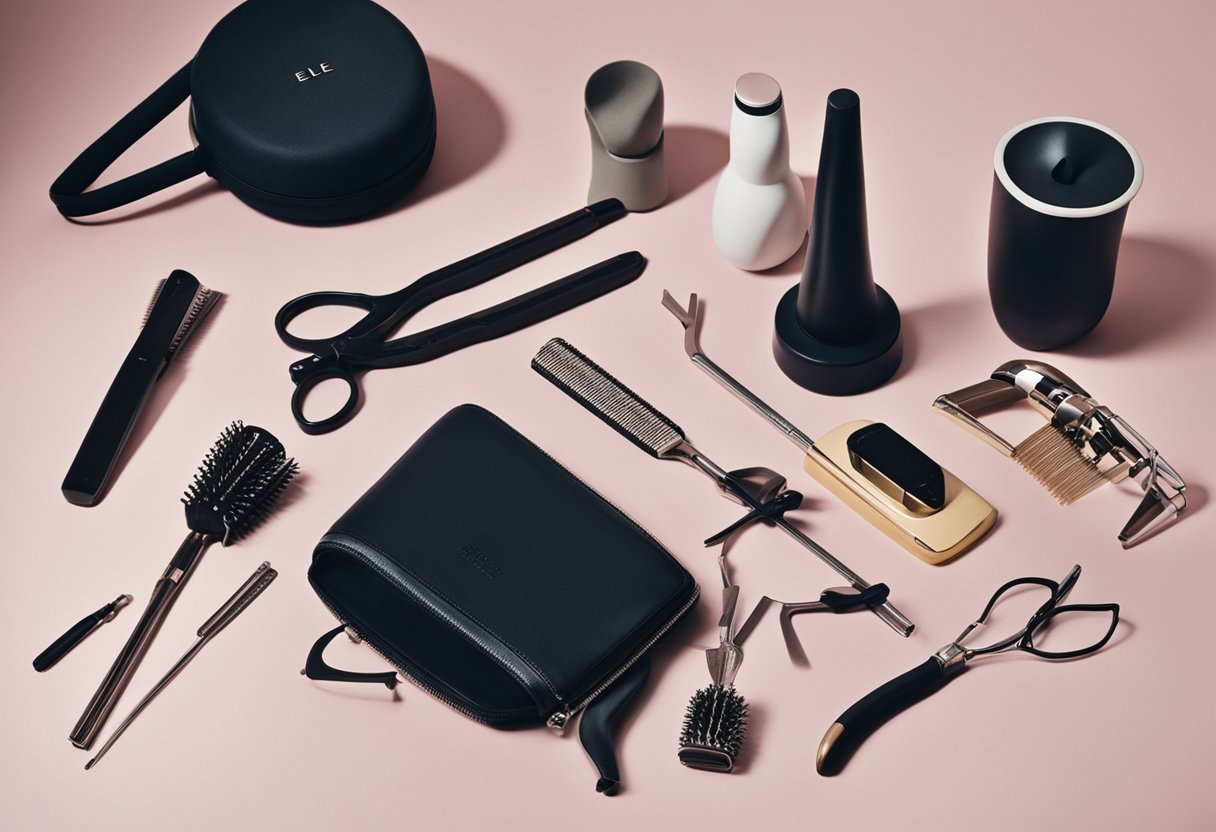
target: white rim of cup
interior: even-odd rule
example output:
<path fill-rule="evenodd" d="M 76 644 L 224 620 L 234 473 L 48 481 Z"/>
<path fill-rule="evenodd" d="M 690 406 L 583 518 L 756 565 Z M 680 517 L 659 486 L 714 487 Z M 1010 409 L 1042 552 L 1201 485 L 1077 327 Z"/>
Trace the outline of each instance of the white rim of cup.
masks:
<path fill-rule="evenodd" d="M 994 152 L 994 169 L 997 177 L 1008 193 L 1028 208 L 1047 215 L 1068 218 L 1083 218 L 1100 216 L 1117 210 L 1128 204 L 1136 195 L 1143 182 L 1143 168 L 1141 158 L 1133 146 L 1122 136 L 1110 128 L 1100 123 L 1076 117 L 1046 117 L 1023 122 L 1010 129 L 999 141 Z M 1133 164 L 1133 175 L 1131 184 L 1120 196 L 1102 205 L 1077 208 L 1050 204 L 1032 197 L 1015 184 L 1005 167 L 1004 156 L 1007 145 L 1014 136 L 1032 126 L 1055 122 L 1074 123 L 1091 127 L 1106 133 L 1120 143 L 1130 156 Z"/>

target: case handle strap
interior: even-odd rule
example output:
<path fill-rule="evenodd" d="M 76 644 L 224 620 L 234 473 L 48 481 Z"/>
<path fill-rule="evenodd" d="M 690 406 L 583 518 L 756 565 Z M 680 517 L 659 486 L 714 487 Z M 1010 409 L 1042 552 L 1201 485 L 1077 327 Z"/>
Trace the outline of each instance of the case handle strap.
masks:
<path fill-rule="evenodd" d="M 312 647 L 307 658 L 305 668 L 302 672 L 308 678 L 315 681 L 328 681 L 384 684 L 389 690 L 395 690 L 398 680 L 396 672 L 392 671 L 377 673 L 360 673 L 336 669 L 326 663 L 323 658 L 324 649 L 345 629 L 345 625 L 340 625 L 319 638 Z"/>
<path fill-rule="evenodd" d="M 648 655 L 643 655 L 584 711 L 579 724 L 579 736 L 582 746 L 597 768 L 600 776 L 596 786 L 596 791 L 609 797 L 616 795 L 620 788 L 620 775 L 615 748 L 619 727 L 630 706 L 644 686 L 649 676 L 650 662 Z"/>
<path fill-rule="evenodd" d="M 189 97 L 191 62 L 176 73 L 80 154 L 51 185 L 50 197 L 64 217 L 86 216 L 110 210 L 132 202 L 204 172 L 202 160 L 194 149 L 152 167 L 91 191 L 84 192 L 109 166 Z"/>

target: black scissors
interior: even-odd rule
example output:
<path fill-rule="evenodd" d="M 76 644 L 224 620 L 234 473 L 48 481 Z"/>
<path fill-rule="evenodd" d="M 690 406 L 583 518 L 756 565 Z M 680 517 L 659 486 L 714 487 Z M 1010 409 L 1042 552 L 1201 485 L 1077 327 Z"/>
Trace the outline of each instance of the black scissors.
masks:
<path fill-rule="evenodd" d="M 371 369 L 398 367 L 422 363 L 468 346 L 505 335 L 546 319 L 628 284 L 642 274 L 646 261 L 637 250 L 621 254 L 492 307 L 426 330 L 390 340 L 392 333 L 412 315 L 437 300 L 478 285 L 578 239 L 627 214 L 620 200 L 608 198 L 426 275 L 395 293 L 379 296 L 337 291 L 312 292 L 286 303 L 276 315 L 275 326 L 280 339 L 290 347 L 314 354 L 289 366 L 296 388 L 291 401 L 292 414 L 303 432 L 322 435 L 349 422 L 359 407 L 361 396 L 356 374 Z M 323 306 L 347 306 L 366 310 L 367 314 L 341 334 L 327 338 L 301 338 L 286 331 L 297 315 Z M 308 395 L 319 383 L 331 379 L 342 379 L 350 389 L 346 403 L 333 415 L 315 422 L 306 418 L 302 408 Z"/>

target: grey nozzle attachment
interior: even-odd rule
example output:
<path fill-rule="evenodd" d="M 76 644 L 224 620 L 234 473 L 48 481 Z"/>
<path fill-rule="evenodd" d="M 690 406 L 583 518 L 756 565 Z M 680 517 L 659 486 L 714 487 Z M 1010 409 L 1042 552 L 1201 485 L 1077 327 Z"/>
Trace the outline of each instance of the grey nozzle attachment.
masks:
<path fill-rule="evenodd" d="M 618 198 L 629 211 L 646 211 L 656 208 L 666 200 L 667 188 L 663 152 L 664 95 L 661 79 L 653 69 L 636 61 L 622 60 L 605 65 L 591 75 L 585 89 L 585 113 L 590 128 L 592 151 L 592 172 L 588 200 L 590 204 L 609 198 Z"/>

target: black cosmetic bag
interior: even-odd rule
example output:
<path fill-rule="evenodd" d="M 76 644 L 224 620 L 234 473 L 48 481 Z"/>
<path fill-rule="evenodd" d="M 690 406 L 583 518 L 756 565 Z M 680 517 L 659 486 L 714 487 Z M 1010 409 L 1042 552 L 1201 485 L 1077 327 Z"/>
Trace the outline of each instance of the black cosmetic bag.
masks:
<path fill-rule="evenodd" d="M 479 407 L 463 404 L 443 416 L 331 528 L 316 547 L 308 577 L 316 592 L 342 624 L 315 644 L 305 672 L 314 679 L 395 683 L 396 673 L 355 675 L 326 666 L 320 653 L 343 629 L 370 645 L 408 679 L 468 717 L 499 727 L 547 724 L 559 729 L 584 708 L 579 737 L 601 771 L 599 790 L 613 793 L 617 780 L 610 733 L 619 712 L 643 681 L 646 652 L 694 605 L 700 592 L 689 572 L 648 533 L 507 424 Z"/>
<path fill-rule="evenodd" d="M 222 19 L 209 34 L 193 59 L 80 155 L 50 187 L 51 198 L 65 217 L 87 216 L 119 207 L 205 172 L 257 210 L 282 219 L 307 222 L 341 222 L 374 212 L 402 198 L 420 179 L 430 164 L 435 144 L 435 109 L 428 68 L 422 50 L 408 29 L 388 11 L 369 0 L 247 0 Z M 186 99 L 191 98 L 190 127 L 197 144 L 193 150 L 116 182 L 85 192 L 107 167 Z"/>

